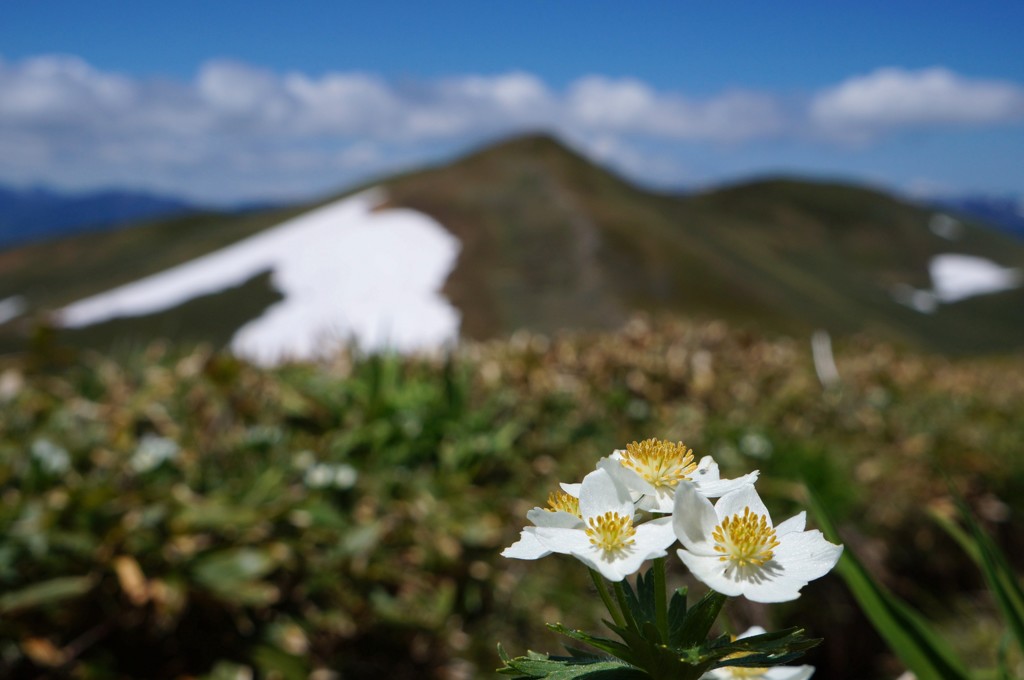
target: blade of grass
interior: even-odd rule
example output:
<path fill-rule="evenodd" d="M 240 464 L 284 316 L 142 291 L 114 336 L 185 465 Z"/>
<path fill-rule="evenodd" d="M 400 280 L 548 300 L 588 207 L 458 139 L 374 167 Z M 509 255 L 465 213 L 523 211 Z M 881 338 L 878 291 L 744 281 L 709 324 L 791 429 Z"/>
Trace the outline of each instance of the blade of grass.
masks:
<path fill-rule="evenodd" d="M 981 569 L 996 602 L 1008 627 L 1013 633 L 1022 652 L 1024 652 L 1024 594 L 1016 575 L 995 543 L 988 534 L 984 532 L 962 498 L 956 496 L 956 502 L 962 520 L 967 527 L 979 554 Z"/>
<path fill-rule="evenodd" d="M 920 680 L 965 680 L 969 678 L 961 660 L 952 653 L 950 646 L 937 635 L 924 618 L 876 581 L 847 547 L 844 551 L 836 569 L 875 628 L 892 650 Z M 833 542 L 839 542 L 836 530 L 820 500 L 808 490 L 811 509 L 826 536 Z"/>

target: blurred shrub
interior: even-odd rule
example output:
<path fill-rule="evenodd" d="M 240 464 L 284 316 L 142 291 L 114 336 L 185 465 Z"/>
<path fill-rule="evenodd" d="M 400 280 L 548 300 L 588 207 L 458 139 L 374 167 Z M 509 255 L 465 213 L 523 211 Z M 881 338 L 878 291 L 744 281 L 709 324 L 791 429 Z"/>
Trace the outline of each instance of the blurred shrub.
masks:
<path fill-rule="evenodd" d="M 450 357 L 412 358 L 343 354 L 325 366 L 293 365 L 266 371 L 210 350 L 170 349 L 161 345 L 121 357 L 84 356 L 69 368 L 49 371 L 36 360 L 10 359 L 0 367 L 0 675 L 4 677 L 239 677 L 238 671 L 285 679 L 315 677 L 464 677 L 487 673 L 497 664 L 494 640 L 513 648 L 551 648 L 557 643 L 535 627 L 536 614 L 582 627 L 596 623 L 599 611 L 578 611 L 574 593 L 588 587 L 585 577 L 556 558 L 526 565 L 497 556 L 516 536 L 528 508 L 543 502 L 558 481 L 575 481 L 613 448 L 650 436 L 683 440 L 700 454 L 716 454 L 726 473 L 760 467 L 776 504 L 790 504 L 797 481 L 807 480 L 853 532 L 848 539 L 869 546 L 892 587 L 910 598 L 931 587 L 954 587 L 965 568 L 962 557 L 939 555 L 922 563 L 918 552 L 941 539 L 919 509 L 947 492 L 940 468 L 1010 537 L 1024 486 L 1024 462 L 1017 449 L 1024 436 L 1024 394 L 1018 358 L 959 363 L 907 355 L 862 341 L 837 349 L 843 386 L 824 392 L 815 380 L 808 349 L 790 339 L 763 339 L 715 324 L 651 323 L 638 318 L 619 333 L 548 338 L 520 333 L 506 341 L 466 346 Z M 816 660 L 825 678 L 864 677 L 880 662 L 843 640 L 848 620 L 821 618 L 814 633 L 826 636 L 827 656 Z M 736 619 L 757 618 L 759 612 L 736 611 Z"/>

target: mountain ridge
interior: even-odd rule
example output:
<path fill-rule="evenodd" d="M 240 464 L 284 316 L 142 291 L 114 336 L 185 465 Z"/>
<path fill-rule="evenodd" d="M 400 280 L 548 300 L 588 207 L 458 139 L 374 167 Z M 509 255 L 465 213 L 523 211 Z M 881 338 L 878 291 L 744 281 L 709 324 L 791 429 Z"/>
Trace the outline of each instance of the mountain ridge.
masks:
<path fill-rule="evenodd" d="M 378 183 L 388 196 L 387 206 L 417 210 L 431 216 L 458 238 L 463 249 L 443 291 L 462 314 L 462 336 L 478 339 L 502 336 L 521 328 L 547 333 L 565 329 L 612 329 L 637 312 L 715 318 L 772 333 L 804 334 L 821 327 L 839 336 L 867 330 L 883 338 L 932 350 L 959 353 L 1012 351 L 1024 346 L 1024 319 L 1018 314 L 1024 295 L 1018 288 L 942 306 L 930 315 L 898 303 L 894 290 L 924 290 L 931 284 L 928 266 L 936 256 L 952 251 L 1024 269 L 1024 244 L 968 220 L 954 243 L 928 228 L 935 211 L 868 187 L 767 177 L 697 194 L 677 195 L 646 190 L 597 165 L 548 135 L 527 135 L 480 148 L 453 161 L 384 178 Z M 313 204 L 240 215 L 207 213 L 157 221 L 139 228 L 0 253 L 0 296 L 25 295 L 36 310 L 59 306 L 223 246 L 355 191 L 349 190 Z M 61 287 L 31 264 L 43 257 L 66 264 L 69 283 Z M 237 291 L 207 305 L 241 305 Z M 275 290 L 257 293 L 246 285 L 247 295 L 273 300 Z M 129 320 L 121 320 L 116 336 L 123 338 Z"/>

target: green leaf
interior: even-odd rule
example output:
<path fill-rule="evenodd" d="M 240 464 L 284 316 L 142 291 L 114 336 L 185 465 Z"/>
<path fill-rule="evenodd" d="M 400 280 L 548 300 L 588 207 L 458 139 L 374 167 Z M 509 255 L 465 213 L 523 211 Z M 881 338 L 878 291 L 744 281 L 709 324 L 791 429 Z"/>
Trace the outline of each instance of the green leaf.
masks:
<path fill-rule="evenodd" d="M 591 635 L 582 631 L 570 629 L 562 624 L 546 624 L 549 629 L 570 638 L 606 652 L 631 664 L 635 660 L 635 656 L 628 646 L 611 639 Z M 609 625 L 613 630 L 617 630 L 616 626 Z"/>
<path fill-rule="evenodd" d="M 687 614 L 687 588 L 680 588 L 674 592 L 668 606 L 667 619 L 668 617 L 668 634 L 670 644 L 675 645 L 680 637 Z"/>
<path fill-rule="evenodd" d="M 883 637 L 891 649 L 920 680 L 966 680 L 968 676 L 961 661 L 952 652 L 950 646 L 939 637 L 923 617 L 873 579 L 847 546 L 837 564 L 836 571 L 841 576 L 878 633 Z M 840 542 L 836 530 L 819 499 L 808 489 L 811 509 L 827 538 L 834 542 Z"/>
<path fill-rule="evenodd" d="M 670 644 L 675 647 L 684 648 L 699 645 L 705 641 L 727 598 L 723 595 L 713 590 L 709 590 L 705 596 L 692 608 L 685 613 L 681 624 L 676 631 L 675 636 L 670 639 Z"/>
<path fill-rule="evenodd" d="M 96 578 L 89 576 L 61 577 L 33 584 L 0 597 L 0 614 L 8 615 L 17 611 L 55 604 L 73 598 L 83 595 L 93 588 Z"/>
<path fill-rule="evenodd" d="M 637 680 L 648 677 L 644 672 L 618 661 L 597 658 L 565 657 L 552 657 L 531 652 L 528 656 L 512 658 L 499 646 L 499 655 L 504 665 L 496 671 L 501 674 L 522 678 L 545 678 L 551 680 L 572 680 L 576 679 L 597 680 Z"/>
<path fill-rule="evenodd" d="M 641 627 L 647 622 L 656 623 L 655 581 L 652 567 L 645 573 L 638 573 L 636 579 L 636 592 L 631 588 L 627 580 L 622 581 L 623 587 L 633 620 Z"/>
<path fill-rule="evenodd" d="M 710 664 L 701 659 L 697 649 L 679 649 L 660 642 L 660 637 L 654 624 L 646 624 L 650 629 L 649 634 L 645 635 L 630 627 L 622 627 L 610 626 L 626 643 L 632 655 L 629 660 L 631 664 L 642 669 L 655 678 L 699 678 Z"/>
<path fill-rule="evenodd" d="M 724 634 L 701 649 L 701 660 L 706 661 L 714 661 L 713 668 L 724 667 L 767 667 L 784 664 L 800 657 L 808 650 L 821 643 L 821 638 L 808 638 L 804 636 L 804 630 L 797 627 L 790 628 L 734 640 Z"/>

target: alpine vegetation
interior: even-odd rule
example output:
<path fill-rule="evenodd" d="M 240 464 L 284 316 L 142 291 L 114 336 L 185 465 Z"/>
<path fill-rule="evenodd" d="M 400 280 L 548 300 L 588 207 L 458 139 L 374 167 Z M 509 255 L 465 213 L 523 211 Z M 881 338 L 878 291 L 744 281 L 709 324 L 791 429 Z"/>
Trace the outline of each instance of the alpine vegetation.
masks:
<path fill-rule="evenodd" d="M 813 667 L 785 665 L 819 642 L 798 627 L 772 632 L 752 628 L 738 637 L 709 637 L 727 597 L 743 597 L 762 604 L 795 600 L 807 583 L 828 573 L 837 564 L 843 548 L 827 541 L 818 530 L 806 530 L 804 511 L 776 526 L 754 487 L 758 471 L 733 479 L 721 479 L 717 463 L 708 455 L 696 463 L 691 449 L 680 443 L 651 439 L 633 443 L 603 459 L 579 484 L 564 484 L 549 496 L 547 508 L 535 507 L 526 514 L 532 525 L 524 528 L 518 541 L 501 552 L 504 557 L 533 560 L 555 553 L 571 555 L 588 567 L 596 588 L 612 620 L 608 625 L 620 640 L 602 637 L 550 623 L 550 629 L 604 652 L 606 657 L 569 647 L 570 655 L 561 657 L 534 653 L 512 659 L 498 646 L 504 666 L 498 672 L 520 678 L 572 677 L 712 679 L 721 678 L 810 678 Z M 666 559 L 676 540 L 683 546 L 675 552 L 694 577 L 710 589 L 697 603 L 689 605 L 685 587 L 668 596 L 665 583 Z M 647 560 L 654 560 L 647 573 L 638 573 Z M 636 573 L 635 588 L 626 578 Z"/>

